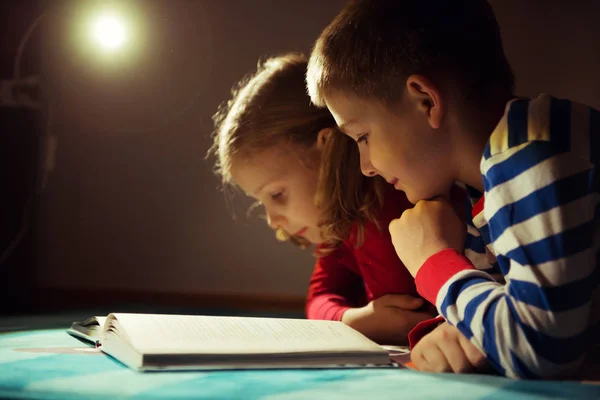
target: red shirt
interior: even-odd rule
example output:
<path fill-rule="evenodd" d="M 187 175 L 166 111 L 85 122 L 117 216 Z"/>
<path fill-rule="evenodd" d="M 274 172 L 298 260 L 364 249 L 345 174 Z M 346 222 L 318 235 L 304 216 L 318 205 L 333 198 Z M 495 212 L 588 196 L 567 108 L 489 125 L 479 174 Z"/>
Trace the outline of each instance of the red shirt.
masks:
<path fill-rule="evenodd" d="M 401 216 L 404 210 L 413 206 L 401 191 L 390 190 L 385 195 L 383 208 L 378 219 L 381 232 L 373 221 L 365 222 L 364 239 L 361 247 L 355 247 L 356 239 L 356 225 L 352 230 L 350 237 L 342 243 L 330 254 L 317 260 L 309 286 L 306 308 L 307 319 L 341 320 L 343 314 L 348 308 L 361 307 L 373 300 L 387 294 L 409 294 L 418 296 L 413 278 L 398 257 L 392 243 L 388 228 L 390 221 Z"/>

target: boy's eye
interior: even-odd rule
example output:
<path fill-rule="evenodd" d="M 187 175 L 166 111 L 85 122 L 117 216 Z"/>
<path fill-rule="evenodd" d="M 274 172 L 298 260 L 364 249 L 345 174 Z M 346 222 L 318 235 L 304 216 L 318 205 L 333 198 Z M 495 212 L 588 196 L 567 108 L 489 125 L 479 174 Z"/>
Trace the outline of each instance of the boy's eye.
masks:
<path fill-rule="evenodd" d="M 367 133 L 362 133 L 364 134 L 359 134 L 356 141 L 359 145 L 362 141 L 363 142 L 366 144 L 368 144 L 368 138 L 369 134 Z"/>

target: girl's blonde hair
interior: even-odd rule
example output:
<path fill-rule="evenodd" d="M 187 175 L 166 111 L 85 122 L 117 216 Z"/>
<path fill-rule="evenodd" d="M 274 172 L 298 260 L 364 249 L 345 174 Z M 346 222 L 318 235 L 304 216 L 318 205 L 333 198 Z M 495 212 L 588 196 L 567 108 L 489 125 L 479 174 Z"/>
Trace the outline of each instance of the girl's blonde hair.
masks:
<path fill-rule="evenodd" d="M 383 202 L 382 195 L 383 181 L 379 178 L 368 178 L 361 175 L 357 145 L 337 130 L 335 121 L 327 109 L 317 108 L 311 103 L 305 88 L 305 76 L 308 58 L 299 53 L 290 53 L 259 62 L 257 70 L 240 81 L 232 90 L 232 99 L 221 104 L 213 119 L 214 123 L 213 144 L 207 155 L 215 158 L 215 173 L 221 177 L 224 186 L 235 185 L 231 175 L 232 160 L 236 157 L 246 157 L 255 152 L 283 144 L 290 144 L 298 147 L 299 152 L 314 146 L 321 130 L 327 128 L 333 129 L 327 138 L 321 158 L 316 199 L 316 203 L 322 212 L 322 228 L 327 247 L 333 249 L 343 240 L 348 237 L 353 223 L 358 225 L 359 246 L 362 235 L 362 227 L 365 221 L 374 219 Z M 276 234 L 278 239 L 289 239 L 302 246 L 309 245 L 301 238 L 289 237 L 281 231 Z"/>

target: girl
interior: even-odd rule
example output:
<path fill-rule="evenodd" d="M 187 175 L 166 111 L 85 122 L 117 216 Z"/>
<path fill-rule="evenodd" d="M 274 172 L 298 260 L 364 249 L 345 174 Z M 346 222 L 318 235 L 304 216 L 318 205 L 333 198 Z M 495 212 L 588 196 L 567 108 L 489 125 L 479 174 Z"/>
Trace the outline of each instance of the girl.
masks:
<path fill-rule="evenodd" d="M 280 240 L 288 239 L 304 247 L 313 244 L 317 245 L 315 270 L 310 281 L 306 310 L 307 318 L 340 320 L 378 342 L 388 344 L 406 344 L 408 331 L 419 322 L 430 318 L 433 313 L 416 294 L 414 281 L 397 256 L 387 229 L 389 222 L 411 206 L 402 193 L 386 187 L 384 180 L 364 177 L 359 170 L 359 155 L 352 141 L 336 130 L 334 120 L 327 110 L 313 107 L 305 89 L 306 58 L 297 54 L 288 54 L 267 60 L 259 65 L 256 72 L 239 82 L 230 100 L 222 105 L 214 117 L 215 126 L 214 143 L 209 153 L 216 158 L 215 169 L 225 186 L 234 184 L 264 207 L 268 224 Z"/>

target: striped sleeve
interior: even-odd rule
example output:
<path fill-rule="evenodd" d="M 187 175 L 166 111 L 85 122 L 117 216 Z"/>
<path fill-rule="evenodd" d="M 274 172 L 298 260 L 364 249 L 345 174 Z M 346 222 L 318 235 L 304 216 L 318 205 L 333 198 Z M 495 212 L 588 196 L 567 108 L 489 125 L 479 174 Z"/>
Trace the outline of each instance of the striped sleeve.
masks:
<path fill-rule="evenodd" d="M 467 229 L 464 248 L 464 254 L 471 262 L 475 268 L 484 271 L 493 276 L 496 281 L 503 283 L 503 276 L 496 260 L 494 256 L 490 256 L 489 252 L 487 249 L 479 231 L 475 228 L 470 221 L 467 225 Z"/>
<path fill-rule="evenodd" d="M 504 134 L 495 135 L 490 141 L 481 165 L 485 189 L 484 216 L 488 223 L 490 240 L 507 283 L 503 285 L 493 281 L 489 275 L 468 267 L 468 262 L 455 255 L 455 273 L 437 288 L 435 302 L 441 313 L 479 348 L 496 368 L 509 377 L 542 378 L 570 375 L 580 367 L 585 353 L 591 301 L 599 282 L 596 261 L 598 248 L 596 214 L 598 202 L 596 175 L 590 143 L 590 110 L 570 102 L 547 97 L 535 102 L 519 101 L 512 103 L 505 119 Z M 436 275 L 434 269 L 443 268 L 444 262 L 424 264 L 423 276 Z"/>

